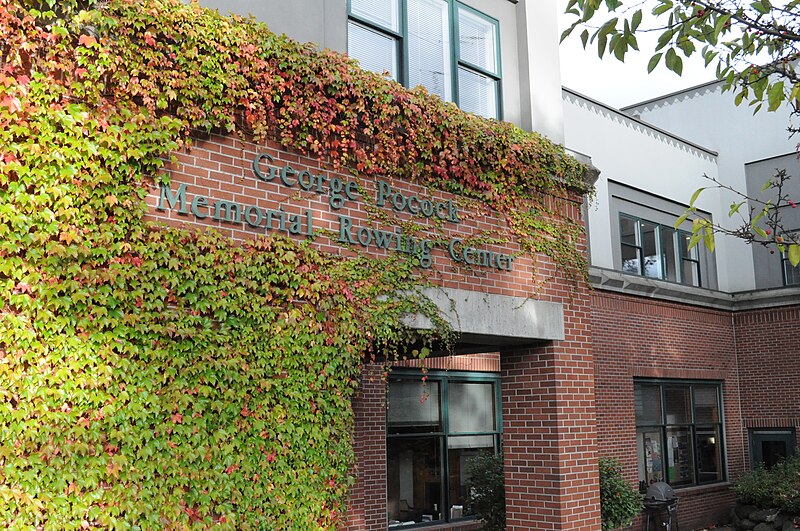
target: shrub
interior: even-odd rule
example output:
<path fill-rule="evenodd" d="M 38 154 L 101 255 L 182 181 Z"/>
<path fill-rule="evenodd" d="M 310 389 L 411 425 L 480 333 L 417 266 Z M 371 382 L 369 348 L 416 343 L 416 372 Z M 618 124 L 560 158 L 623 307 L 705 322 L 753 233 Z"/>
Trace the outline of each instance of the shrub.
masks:
<path fill-rule="evenodd" d="M 795 514 L 800 513 L 800 456 L 796 456 L 778 463 L 768 470 L 761 467 L 742 475 L 735 484 L 734 490 L 740 502 L 755 505 L 761 508 L 777 508 L 789 513 Z"/>
<path fill-rule="evenodd" d="M 599 458 L 599 474 L 602 527 L 603 531 L 614 529 L 628 525 L 642 510 L 642 498 L 635 488 L 623 478 L 619 464 L 615 459 L 607 458 Z"/>
<path fill-rule="evenodd" d="M 468 513 L 473 513 L 484 522 L 483 530 L 494 531 L 503 531 L 505 527 L 505 499 L 503 461 L 503 455 L 482 453 L 468 461 L 467 472 L 469 478 L 466 483 L 468 495 L 466 507 Z"/>

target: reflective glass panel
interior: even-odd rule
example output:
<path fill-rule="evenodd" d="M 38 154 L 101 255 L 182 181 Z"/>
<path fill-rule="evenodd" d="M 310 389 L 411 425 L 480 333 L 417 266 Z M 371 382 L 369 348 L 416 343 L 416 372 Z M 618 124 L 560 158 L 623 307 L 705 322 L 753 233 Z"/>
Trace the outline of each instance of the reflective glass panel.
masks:
<path fill-rule="evenodd" d="M 399 32 L 399 0 L 351 0 L 351 13 L 357 16 L 394 32 Z"/>
<path fill-rule="evenodd" d="M 496 56 L 497 56 L 496 28 L 493 23 L 460 6 L 458 10 L 459 26 L 459 53 L 460 59 L 494 74 L 498 73 Z"/>
<path fill-rule="evenodd" d="M 784 267 L 785 281 L 786 285 L 795 285 L 800 284 L 800 266 L 792 266 L 788 259 L 784 259 L 783 262 Z"/>
<path fill-rule="evenodd" d="M 695 406 L 694 410 L 695 418 L 695 423 L 701 424 L 704 423 L 715 423 L 720 422 L 720 416 L 718 396 L 716 387 L 695 386 L 694 393 Z"/>
<path fill-rule="evenodd" d="M 487 118 L 498 118 L 497 99 L 497 81 L 485 75 L 469 70 L 462 68 L 458 68 L 459 84 L 459 107 L 463 110 Z"/>
<path fill-rule="evenodd" d="M 640 429 L 638 432 L 638 440 L 637 451 L 638 455 L 640 490 L 646 490 L 647 486 L 655 482 L 664 481 L 664 454 L 662 446 L 661 430 L 656 430 Z"/>
<path fill-rule="evenodd" d="M 641 221 L 642 243 L 641 243 L 643 259 L 643 272 L 644 276 L 655 278 L 661 278 L 662 274 L 661 267 L 661 261 L 658 246 L 659 234 L 657 225 L 647 222 Z"/>
<path fill-rule="evenodd" d="M 679 282 L 679 269 L 680 259 L 676 243 L 676 231 L 668 227 L 661 226 L 661 233 L 662 257 L 663 260 L 665 279 L 676 282 Z"/>
<path fill-rule="evenodd" d="M 622 243 L 630 245 L 638 245 L 638 223 L 636 220 L 625 217 L 620 217 L 620 237 Z"/>
<path fill-rule="evenodd" d="M 430 92 L 446 100 L 452 100 L 452 80 L 450 56 L 450 34 L 448 20 L 448 3 L 443 0 L 408 0 L 408 71 L 410 87 L 423 86 Z"/>
<path fill-rule="evenodd" d="M 390 382 L 387 400 L 389 405 L 387 417 L 388 432 L 397 434 L 402 433 L 419 433 L 442 432 L 440 408 L 440 389 L 439 382 L 434 381 L 425 383 L 418 380 L 401 380 Z"/>
<path fill-rule="evenodd" d="M 666 408 L 666 424 L 687 424 L 692 422 L 690 392 L 689 387 L 664 387 L 664 397 Z"/>
<path fill-rule="evenodd" d="M 682 262 L 682 283 L 689 285 L 696 286 L 700 285 L 699 267 L 699 263 L 691 260 L 684 259 Z"/>
<path fill-rule="evenodd" d="M 698 259 L 698 246 L 696 245 L 690 249 L 689 247 L 691 242 L 691 234 L 685 231 L 679 231 L 680 249 L 681 253 L 681 257 L 696 260 Z"/>
<path fill-rule="evenodd" d="M 351 21 L 348 25 L 348 54 L 353 58 L 358 60 L 360 65 L 364 69 L 381 74 L 388 72 L 393 79 L 397 80 L 398 72 L 397 41 L 391 37 Z"/>
<path fill-rule="evenodd" d="M 448 487 L 449 491 L 449 505 L 446 509 L 451 520 L 470 515 L 465 503 L 468 495 L 466 484 L 467 480 L 471 477 L 468 470 L 470 463 L 481 455 L 486 456 L 494 455 L 494 436 L 484 436 L 482 445 L 471 447 L 463 446 L 457 442 L 457 448 L 451 447 L 448 453 L 449 475 Z M 451 444 L 454 438 L 450 438 Z"/>
<path fill-rule="evenodd" d="M 450 382 L 448 389 L 448 405 L 449 433 L 469 433 L 495 431 L 496 427 L 495 416 L 495 395 L 493 385 L 489 383 L 476 383 Z"/>
<path fill-rule="evenodd" d="M 641 274 L 639 255 L 639 248 L 623 244 L 621 247 L 622 259 L 622 271 L 624 272 L 636 274 Z"/>
<path fill-rule="evenodd" d="M 662 408 L 660 386 L 650 386 L 637 383 L 635 386 L 635 401 L 636 423 L 639 425 L 658 424 L 662 424 Z"/>

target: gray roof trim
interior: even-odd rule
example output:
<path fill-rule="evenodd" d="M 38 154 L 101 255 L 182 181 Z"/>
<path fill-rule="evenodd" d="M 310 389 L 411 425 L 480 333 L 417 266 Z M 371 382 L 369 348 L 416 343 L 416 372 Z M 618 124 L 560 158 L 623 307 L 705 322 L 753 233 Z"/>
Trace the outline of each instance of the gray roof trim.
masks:
<path fill-rule="evenodd" d="M 637 296 L 734 312 L 770 308 L 800 304 L 800 286 L 778 288 L 729 293 L 679 284 L 592 266 L 589 271 L 590 281 L 595 289 Z"/>
<path fill-rule="evenodd" d="M 790 155 L 797 156 L 797 151 L 791 151 L 786 153 L 772 156 L 761 159 L 745 162 L 745 166 L 749 165 L 754 164 L 770 161 L 770 160 L 782 158 Z"/>
<path fill-rule="evenodd" d="M 621 108 L 620 110 L 627 113 L 629 111 L 639 107 L 643 107 L 648 105 L 691 92 L 710 87 L 718 83 L 723 83 L 719 80 L 714 80 L 702 83 L 677 91 L 629 105 Z"/>
<path fill-rule="evenodd" d="M 625 113 L 620 110 L 598 101 L 584 95 L 566 87 L 562 87 L 562 91 L 572 96 L 583 100 L 592 105 L 596 106 L 614 114 L 624 119 L 662 135 L 713 157 L 718 157 L 718 152 L 701 146 L 642 120 Z"/>

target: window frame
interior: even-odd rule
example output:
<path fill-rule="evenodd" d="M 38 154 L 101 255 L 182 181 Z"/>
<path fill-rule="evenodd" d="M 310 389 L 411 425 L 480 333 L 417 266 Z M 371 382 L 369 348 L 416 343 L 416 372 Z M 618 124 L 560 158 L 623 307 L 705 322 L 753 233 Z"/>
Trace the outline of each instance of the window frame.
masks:
<path fill-rule="evenodd" d="M 447 5 L 448 27 L 451 45 L 447 51 L 450 61 L 450 83 L 451 101 L 460 107 L 459 76 L 460 69 L 490 78 L 496 84 L 495 105 L 497 116 L 489 118 L 503 120 L 502 90 L 501 37 L 499 20 L 457 0 L 441 0 Z M 461 58 L 459 12 L 460 8 L 490 23 L 494 27 L 496 72 L 492 72 Z M 408 19 L 407 0 L 397 0 L 398 10 L 398 32 L 367 19 L 352 11 L 352 0 L 347 0 L 348 28 L 350 23 L 360 25 L 395 40 L 398 63 L 397 81 L 405 87 L 409 87 L 410 69 L 409 70 Z"/>
<path fill-rule="evenodd" d="M 703 287 L 702 269 L 699 253 L 696 246 L 688 250 L 688 256 L 684 254 L 681 244 L 681 238 L 692 237 L 690 232 L 672 227 L 633 215 L 620 212 L 618 222 L 620 251 L 626 247 L 635 249 L 639 265 L 638 274 L 622 269 L 624 252 L 620 256 L 620 270 L 626 273 L 635 274 L 648 278 L 654 278 L 670 282 L 675 282 L 688 286 Z M 644 250 L 642 223 L 653 225 L 656 231 L 656 238 L 655 243 L 657 256 L 659 256 L 659 276 L 655 277 L 645 275 Z M 664 228 L 671 230 L 675 256 L 669 257 L 674 261 L 677 268 L 675 281 L 669 279 L 666 270 L 666 263 L 668 258 L 665 254 L 664 235 Z M 630 244 L 622 241 L 622 218 L 633 221 L 635 225 L 635 236 L 636 244 Z M 692 263 L 697 279 L 697 284 L 689 282 L 685 278 L 683 266 L 685 262 Z"/>
<path fill-rule="evenodd" d="M 781 253 L 781 270 L 783 285 L 786 286 L 800 286 L 800 264 L 797 266 L 793 266 L 789 260 L 788 255 L 788 248 Z M 798 279 L 796 281 L 790 282 L 789 271 L 793 269 L 796 271 L 793 276 Z M 792 236 L 797 236 L 797 233 L 793 233 Z M 790 236 L 787 240 L 792 240 Z"/>
<path fill-rule="evenodd" d="M 444 508 L 452 505 L 449 492 L 450 468 L 448 450 L 449 452 L 449 437 L 480 436 L 484 435 L 493 437 L 495 455 L 502 454 L 502 428 L 501 377 L 499 373 L 489 372 L 449 371 L 429 370 L 424 373 L 426 383 L 437 382 L 440 388 L 441 400 L 439 407 L 441 419 L 441 431 L 436 431 L 421 433 L 390 433 L 388 405 L 385 426 L 387 449 L 391 440 L 410 439 L 424 437 L 438 438 L 439 442 L 439 458 L 441 465 L 441 477 L 439 498 L 442 518 L 428 522 L 423 522 L 402 527 L 414 528 L 453 522 L 468 521 L 476 519 L 474 515 L 452 518 Z M 449 405 L 449 386 L 453 383 L 489 383 L 493 385 L 495 429 L 491 431 L 467 432 L 450 432 Z M 386 383 L 388 401 L 392 401 L 390 386 L 393 381 L 401 380 L 422 382 L 423 374 L 419 369 L 409 369 L 393 368 Z M 387 488 L 387 505 L 389 501 Z"/>
<path fill-rule="evenodd" d="M 640 435 L 646 431 L 659 432 L 660 438 L 659 444 L 663 454 L 668 445 L 668 432 L 672 429 L 686 429 L 690 435 L 692 451 L 692 479 L 690 484 L 672 484 L 669 480 L 669 473 L 664 470 L 662 481 L 669 483 L 675 489 L 679 489 L 723 483 L 727 481 L 726 439 L 723 394 L 723 382 L 718 380 L 695 380 L 673 379 L 634 378 L 634 405 L 637 399 L 636 394 L 637 386 L 657 387 L 659 391 L 661 410 L 661 418 L 659 423 L 640 421 L 634 410 L 636 433 L 637 465 L 641 491 L 646 491 L 647 485 L 641 471 L 644 467 L 639 453 Z M 719 433 L 719 479 L 701 481 L 700 476 L 699 449 L 698 430 L 707 430 L 714 429 Z M 681 389 L 682 387 L 689 390 L 691 418 L 684 422 L 669 423 L 667 416 L 667 404 L 665 393 L 667 389 Z M 696 387 L 715 388 L 718 412 L 718 420 L 714 422 L 703 422 L 697 420 L 695 391 Z"/>

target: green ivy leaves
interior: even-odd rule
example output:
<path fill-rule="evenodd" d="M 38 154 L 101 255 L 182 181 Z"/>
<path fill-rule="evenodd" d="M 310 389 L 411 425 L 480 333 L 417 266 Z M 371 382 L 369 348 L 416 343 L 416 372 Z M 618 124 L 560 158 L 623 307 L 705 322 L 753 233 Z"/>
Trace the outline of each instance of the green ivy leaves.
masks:
<path fill-rule="evenodd" d="M 0 73 L 0 409 L 0 527 L 11 529 L 333 529 L 340 523 L 351 478 L 352 399 L 364 357 L 381 355 L 417 338 L 401 324 L 405 315 L 422 312 L 447 332 L 435 306 L 418 294 L 424 284 L 413 264 L 399 256 L 335 260 L 303 244 L 276 237 L 236 245 L 215 233 L 195 233 L 144 224 L 145 198 L 168 154 L 190 143 L 191 135 L 218 132 L 267 137 L 365 175 L 395 176 L 479 198 L 511 216 L 524 249 L 548 254 L 579 277 L 584 258 L 573 242 L 581 227 L 567 216 L 542 206 L 572 187 L 584 188 L 581 165 L 544 139 L 506 124 L 469 117 L 421 90 L 409 91 L 359 69 L 342 56 L 294 43 L 249 20 L 228 19 L 194 5 L 164 0 L 141 2 L 113 1 L 96 11 L 81 11 L 92 2 L 22 3 L 0 0 L 0 33 L 4 44 Z M 514 207 L 522 200 L 542 207 L 518 215 Z"/>

